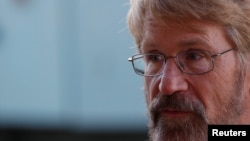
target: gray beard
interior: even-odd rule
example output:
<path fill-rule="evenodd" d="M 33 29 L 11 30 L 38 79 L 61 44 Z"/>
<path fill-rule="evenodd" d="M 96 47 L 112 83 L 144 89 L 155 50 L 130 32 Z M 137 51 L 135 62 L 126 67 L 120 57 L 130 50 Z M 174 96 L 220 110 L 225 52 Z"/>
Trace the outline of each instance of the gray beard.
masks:
<path fill-rule="evenodd" d="M 197 102 L 196 103 L 189 100 L 184 96 L 186 95 L 178 94 L 174 94 L 170 96 L 166 95 L 159 95 L 159 97 L 155 98 L 155 100 L 150 107 L 151 115 L 151 121 L 149 125 L 149 131 L 150 137 L 152 141 L 194 141 L 198 140 L 205 141 L 207 138 L 207 122 L 208 122 L 205 115 L 204 108 L 201 103 Z M 192 112 L 191 116 L 186 117 L 181 120 L 179 119 L 173 119 L 163 116 L 160 115 L 160 111 L 165 107 L 166 107 L 180 111 Z"/>
<path fill-rule="evenodd" d="M 236 118 L 240 116 L 242 112 L 241 104 L 243 96 L 242 89 L 243 91 L 244 73 L 238 73 L 237 79 L 232 89 L 228 95 L 230 97 L 230 101 L 223 102 L 221 107 L 217 111 L 216 119 L 207 119 L 204 106 L 201 102 L 197 101 L 190 101 L 185 95 L 178 93 L 171 95 L 158 94 L 158 96 L 154 99 L 149 107 L 149 133 L 150 141 L 207 141 L 207 124 L 234 124 Z M 165 108 L 166 107 L 180 111 L 187 111 L 193 113 L 188 117 L 182 118 L 182 120 L 176 119 L 170 119 L 164 116 L 161 116 L 160 111 Z"/>

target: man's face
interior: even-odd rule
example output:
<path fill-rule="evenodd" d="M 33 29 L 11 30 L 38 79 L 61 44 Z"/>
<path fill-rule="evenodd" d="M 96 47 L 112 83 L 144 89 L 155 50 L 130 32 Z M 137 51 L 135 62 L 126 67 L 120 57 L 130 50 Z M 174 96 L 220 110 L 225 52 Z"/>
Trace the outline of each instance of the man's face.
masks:
<path fill-rule="evenodd" d="M 149 117 L 150 136 L 152 141 L 163 141 L 167 140 L 176 141 L 186 140 L 195 141 L 199 140 L 203 141 L 207 139 L 207 124 L 233 124 L 239 122 L 242 111 L 242 100 L 244 82 L 240 67 L 237 58 L 236 51 L 231 51 L 215 58 L 214 63 L 214 69 L 207 73 L 200 75 L 191 75 L 183 73 L 181 71 L 176 64 L 176 59 L 168 59 L 162 75 L 153 77 L 145 77 L 145 92 Z M 175 56 L 178 52 L 188 50 L 205 50 L 210 52 L 213 54 L 219 53 L 234 47 L 230 40 L 226 38 L 225 34 L 219 25 L 209 23 L 194 21 L 196 22 L 186 22 L 181 26 L 173 23 L 164 26 L 164 25 L 151 19 L 147 19 L 144 26 L 143 40 L 140 49 L 141 53 L 158 53 L 163 54 L 166 56 Z M 189 26 L 184 28 L 184 25 L 188 25 Z"/>

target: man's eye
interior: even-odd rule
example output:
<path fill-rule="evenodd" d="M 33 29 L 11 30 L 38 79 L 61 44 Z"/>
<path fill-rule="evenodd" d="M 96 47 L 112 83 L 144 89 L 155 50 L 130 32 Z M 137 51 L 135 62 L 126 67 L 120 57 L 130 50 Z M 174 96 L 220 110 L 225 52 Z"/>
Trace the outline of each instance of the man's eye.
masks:
<path fill-rule="evenodd" d="M 188 60 L 197 60 L 201 59 L 205 57 L 205 53 L 201 52 L 197 52 L 193 51 L 194 52 L 187 52 L 185 56 L 185 59 Z"/>
<path fill-rule="evenodd" d="M 154 61 L 155 62 L 159 61 L 163 61 L 164 59 L 162 55 L 149 55 L 148 58 L 149 61 Z"/>

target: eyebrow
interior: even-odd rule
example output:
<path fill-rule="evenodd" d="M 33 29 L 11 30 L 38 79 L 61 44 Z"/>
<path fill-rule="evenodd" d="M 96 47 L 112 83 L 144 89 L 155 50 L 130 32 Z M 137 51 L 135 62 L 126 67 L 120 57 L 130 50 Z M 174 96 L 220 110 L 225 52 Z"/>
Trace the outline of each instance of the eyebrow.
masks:
<path fill-rule="evenodd" d="M 183 39 L 179 41 L 178 45 L 181 46 L 191 46 L 198 45 L 203 44 L 201 45 L 208 44 L 205 39 L 199 38 L 191 38 L 189 39 Z"/>
<path fill-rule="evenodd" d="M 205 38 L 197 37 L 192 38 L 194 37 L 187 39 L 183 39 L 179 41 L 178 46 L 183 47 L 187 47 L 191 46 L 200 45 L 208 47 L 210 46 L 206 40 Z"/>
<path fill-rule="evenodd" d="M 210 46 L 208 42 L 207 43 L 206 38 L 198 37 L 189 37 L 191 38 L 180 39 L 177 44 L 177 46 L 179 49 L 183 49 L 185 48 L 199 46 L 201 50 L 202 49 L 206 50 L 211 47 Z M 143 49 L 156 48 L 158 45 L 152 40 L 148 40 L 144 42 L 143 42 L 140 47 L 139 49 L 141 53 Z"/>
<path fill-rule="evenodd" d="M 140 44 L 140 48 L 139 49 L 140 53 L 141 53 L 146 50 L 150 49 L 154 49 L 157 48 L 158 45 L 155 43 L 151 41 L 148 41 L 148 40 Z"/>

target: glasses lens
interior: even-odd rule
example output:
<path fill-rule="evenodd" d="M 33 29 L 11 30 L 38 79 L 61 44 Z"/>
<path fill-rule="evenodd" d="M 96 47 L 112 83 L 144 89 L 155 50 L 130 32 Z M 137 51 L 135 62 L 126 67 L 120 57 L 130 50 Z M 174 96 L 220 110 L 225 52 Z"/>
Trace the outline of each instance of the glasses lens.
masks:
<path fill-rule="evenodd" d="M 213 66 L 212 65 L 212 61 L 210 53 L 206 51 L 186 51 L 184 52 L 180 52 L 177 56 L 177 60 L 179 65 L 183 72 L 191 74 L 199 74 L 204 73 L 211 70 Z"/>
<path fill-rule="evenodd" d="M 145 64 L 143 59 L 143 55 L 137 55 L 133 57 L 133 63 L 134 69 L 137 74 L 144 75 Z"/>
<path fill-rule="evenodd" d="M 134 68 L 136 73 L 141 74 L 139 75 L 150 76 L 158 75 L 162 73 L 162 69 L 164 65 L 165 59 L 163 55 L 157 54 L 140 54 L 142 55 L 138 55 L 134 56 L 133 61 Z"/>

